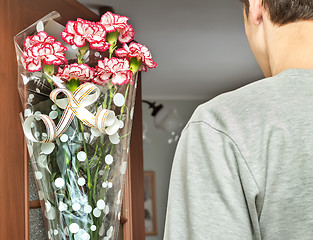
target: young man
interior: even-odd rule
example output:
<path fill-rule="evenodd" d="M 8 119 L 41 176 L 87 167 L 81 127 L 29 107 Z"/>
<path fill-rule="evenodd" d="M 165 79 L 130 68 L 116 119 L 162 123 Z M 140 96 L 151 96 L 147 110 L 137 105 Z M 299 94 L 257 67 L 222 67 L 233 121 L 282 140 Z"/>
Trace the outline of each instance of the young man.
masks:
<path fill-rule="evenodd" d="M 172 171 L 164 240 L 171 240 L 247 240 L 251 239 L 302 240 L 313 239 L 313 19 L 313 0 L 244 0 L 245 8 L 244 14 L 246 33 L 252 50 L 266 78 L 229 93 L 224 94 L 198 107 L 183 132 L 177 148 Z"/>

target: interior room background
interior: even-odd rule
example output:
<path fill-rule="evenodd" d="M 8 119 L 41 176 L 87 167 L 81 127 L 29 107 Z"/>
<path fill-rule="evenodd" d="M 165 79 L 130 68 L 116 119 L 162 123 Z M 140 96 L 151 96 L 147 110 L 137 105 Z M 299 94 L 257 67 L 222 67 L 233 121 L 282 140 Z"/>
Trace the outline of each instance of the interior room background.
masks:
<path fill-rule="evenodd" d="M 245 36 L 243 24 L 242 9 L 240 1 L 228 0 L 196 0 L 192 1 L 184 0 L 162 0 L 156 1 L 144 0 L 78 0 L 97 13 L 99 8 L 103 6 L 111 6 L 117 14 L 128 16 L 133 27 L 137 34 L 134 38 L 142 44 L 146 44 L 158 65 L 157 69 L 143 75 L 142 89 L 143 99 L 162 104 L 166 107 L 171 107 L 175 108 L 183 124 L 185 125 L 197 106 L 224 92 L 230 91 L 253 81 L 260 79 L 262 75 L 251 53 Z M 168 142 L 172 137 L 170 133 L 164 132 L 154 126 L 154 119 L 147 104 L 142 103 L 144 130 L 144 171 L 155 171 L 156 183 L 157 236 L 147 236 L 145 240 L 161 240 L 163 237 L 168 188 L 171 168 L 177 141 Z M 42 222 L 41 209 L 30 211 L 30 229 L 31 239 L 45 239 L 44 226 L 37 223 Z M 38 198 L 34 181 L 31 174 L 30 179 L 30 200 Z"/>

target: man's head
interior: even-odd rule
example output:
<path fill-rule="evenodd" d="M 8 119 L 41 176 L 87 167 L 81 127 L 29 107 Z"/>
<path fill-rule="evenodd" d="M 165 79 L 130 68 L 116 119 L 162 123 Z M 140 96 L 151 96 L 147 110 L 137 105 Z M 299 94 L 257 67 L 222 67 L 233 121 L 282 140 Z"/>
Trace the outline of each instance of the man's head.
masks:
<path fill-rule="evenodd" d="M 273 23 L 281 26 L 286 24 L 300 20 L 313 20 L 313 0 L 263 0 L 261 5 L 265 6 L 269 13 L 270 18 Z M 250 0 L 241 0 L 244 4 L 245 8 L 245 12 L 247 15 L 249 14 Z"/>
<path fill-rule="evenodd" d="M 271 76 L 272 74 L 270 67 L 270 56 L 269 41 L 278 40 L 273 37 L 277 32 L 281 32 L 283 28 L 288 25 L 303 20 L 313 20 L 313 0 L 241 0 L 244 4 L 244 14 L 246 34 L 253 52 L 265 76 Z"/>

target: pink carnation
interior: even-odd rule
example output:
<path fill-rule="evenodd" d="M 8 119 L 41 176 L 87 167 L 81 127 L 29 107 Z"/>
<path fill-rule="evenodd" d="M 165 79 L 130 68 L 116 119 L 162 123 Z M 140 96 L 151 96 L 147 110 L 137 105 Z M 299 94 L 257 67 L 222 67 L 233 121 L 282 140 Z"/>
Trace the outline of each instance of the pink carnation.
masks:
<path fill-rule="evenodd" d="M 146 66 L 150 68 L 156 68 L 157 66 L 156 62 L 153 61 L 152 58 L 151 54 L 147 47 L 138 43 L 133 42 L 128 45 L 127 47 L 127 44 L 124 44 L 122 48 L 115 51 L 116 56 L 120 57 L 137 58 L 137 59 L 142 61 L 142 63 L 143 63 L 139 69 L 139 71 L 145 71 L 147 70 Z"/>
<path fill-rule="evenodd" d="M 94 72 L 92 68 L 85 64 L 79 64 L 75 63 L 66 66 L 62 69 L 63 68 L 59 68 L 58 71 L 57 76 L 61 78 L 62 80 L 67 81 L 74 79 L 86 82 L 92 80 L 94 76 Z"/>
<path fill-rule="evenodd" d="M 103 84 L 109 81 L 110 77 L 111 78 L 111 82 L 115 85 L 115 84 L 120 85 L 129 83 L 131 79 L 132 75 L 132 73 L 130 69 L 130 64 L 128 60 L 124 58 L 125 59 L 114 58 L 114 57 L 110 59 L 104 57 L 104 60 L 100 60 L 98 61 L 98 65 L 96 67 L 96 73 L 97 77 L 94 79 L 94 83 L 102 85 Z"/>
<path fill-rule="evenodd" d="M 66 28 L 61 34 L 62 39 L 70 45 L 74 45 L 78 47 L 83 47 L 88 41 L 91 49 L 95 49 L 100 51 L 104 51 L 108 49 L 110 45 L 106 41 L 106 30 L 101 24 L 87 21 L 79 18 L 78 17 L 77 21 L 69 21 L 66 26 Z"/>
<path fill-rule="evenodd" d="M 39 71 L 42 67 L 42 63 L 49 65 L 54 64 L 52 65 L 57 65 L 66 64 L 67 62 L 64 51 L 68 49 L 59 42 L 55 41 L 55 37 L 48 36 L 48 34 L 44 32 L 39 32 L 38 34 L 27 38 L 24 43 L 25 48 L 22 54 L 22 59 L 26 65 L 26 69 L 31 72 Z"/>
<path fill-rule="evenodd" d="M 104 26 L 107 32 L 111 32 L 118 31 L 120 34 L 118 39 L 121 43 L 125 43 L 129 42 L 133 39 L 135 34 L 133 28 L 127 23 L 128 19 L 127 17 L 118 15 L 119 14 L 114 14 L 110 12 L 106 12 L 101 18 L 101 19 L 100 23 Z"/>

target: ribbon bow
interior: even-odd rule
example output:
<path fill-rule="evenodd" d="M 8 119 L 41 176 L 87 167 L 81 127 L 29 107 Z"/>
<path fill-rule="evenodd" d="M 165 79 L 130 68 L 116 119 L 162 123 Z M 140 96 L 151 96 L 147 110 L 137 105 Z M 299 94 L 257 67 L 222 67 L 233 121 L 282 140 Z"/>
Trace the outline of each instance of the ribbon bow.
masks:
<path fill-rule="evenodd" d="M 100 97 L 100 91 L 98 87 L 91 83 L 86 83 L 79 86 L 73 93 L 65 88 L 58 88 L 53 90 L 50 95 L 50 99 L 60 108 L 65 110 L 64 111 L 60 120 L 56 126 L 53 120 L 48 116 L 44 114 L 37 114 L 27 117 L 23 125 L 25 136 L 30 140 L 34 142 L 38 142 L 46 143 L 54 141 L 57 138 L 64 133 L 71 123 L 75 115 L 86 125 L 96 129 L 101 132 L 112 136 L 119 128 L 119 122 L 114 112 L 106 109 L 101 109 L 97 111 L 96 115 L 93 114 L 84 108 L 94 103 Z M 40 118 L 45 124 L 47 136 L 43 140 L 39 141 L 34 137 L 31 128 L 31 124 L 35 118 Z M 60 93 L 64 93 L 67 97 L 67 99 L 57 99 L 57 97 Z"/>

